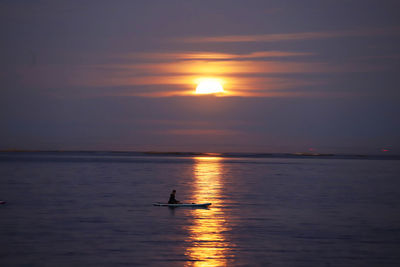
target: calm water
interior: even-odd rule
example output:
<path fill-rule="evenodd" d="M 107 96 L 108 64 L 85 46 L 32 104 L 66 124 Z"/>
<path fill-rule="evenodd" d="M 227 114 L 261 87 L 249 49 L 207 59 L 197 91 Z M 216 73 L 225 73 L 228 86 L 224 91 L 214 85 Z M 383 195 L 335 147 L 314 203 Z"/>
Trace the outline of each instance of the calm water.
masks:
<path fill-rule="evenodd" d="M 8 204 L 0 205 L 0 266 L 400 266 L 400 161 L 392 160 L 249 158 L 125 156 L 74 154 L 5 154 L 0 155 L 0 200 L 6 200 Z M 213 202 L 212 206 L 207 209 L 154 207 L 151 202 L 167 201 L 172 188 L 177 190 L 177 199 L 187 202 Z"/>

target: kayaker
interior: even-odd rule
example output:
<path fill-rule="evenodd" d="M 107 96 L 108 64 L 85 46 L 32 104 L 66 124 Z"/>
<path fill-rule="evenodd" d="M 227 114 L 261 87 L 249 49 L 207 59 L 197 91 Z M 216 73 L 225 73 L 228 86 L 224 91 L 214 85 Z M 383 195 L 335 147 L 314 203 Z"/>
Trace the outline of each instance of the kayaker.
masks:
<path fill-rule="evenodd" d="M 170 197 L 168 203 L 169 204 L 176 204 L 180 203 L 180 202 L 176 200 L 175 196 L 176 192 L 176 190 L 173 190 L 171 194 L 170 193 Z"/>

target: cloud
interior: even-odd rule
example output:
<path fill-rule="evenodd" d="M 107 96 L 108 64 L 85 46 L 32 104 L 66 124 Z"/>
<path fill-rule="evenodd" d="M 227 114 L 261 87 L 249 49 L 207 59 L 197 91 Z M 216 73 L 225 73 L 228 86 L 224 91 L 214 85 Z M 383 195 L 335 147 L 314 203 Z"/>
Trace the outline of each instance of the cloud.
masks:
<path fill-rule="evenodd" d="M 209 135 L 212 136 L 229 136 L 234 135 L 234 136 L 242 134 L 242 132 L 233 130 L 217 129 L 171 129 L 164 132 L 167 134 L 177 135 L 181 135 L 188 136 L 186 135 L 203 136 Z"/>
<path fill-rule="evenodd" d="M 271 34 L 242 35 L 211 36 L 190 37 L 178 38 L 173 39 L 171 40 L 177 42 L 192 43 L 230 43 L 253 42 L 271 42 L 294 41 L 306 40 L 321 39 L 335 38 L 348 37 L 362 37 L 386 35 L 399 35 L 399 27 L 391 28 L 382 28 L 362 29 L 358 29 L 338 31 L 312 32 L 289 33 Z"/>
<path fill-rule="evenodd" d="M 325 73 L 333 71 L 344 71 L 335 68 L 324 63 L 310 62 L 290 62 L 268 61 L 257 61 L 249 59 L 245 60 L 213 61 L 214 60 L 180 60 L 165 62 L 155 62 L 131 64 L 108 64 L 99 66 L 99 75 L 95 75 L 98 78 L 87 81 L 86 86 L 97 86 L 101 87 L 108 86 L 124 86 L 125 90 L 122 92 L 110 91 L 110 94 L 146 96 L 149 97 L 162 97 L 182 95 L 193 95 L 197 79 L 205 77 L 213 77 L 221 80 L 226 91 L 225 96 L 273 96 L 282 95 L 280 91 L 296 87 L 319 85 L 321 83 L 312 79 L 305 80 L 297 77 L 273 77 L 268 75 L 287 74 L 300 74 Z M 127 89 L 131 85 L 131 90 Z"/>
<path fill-rule="evenodd" d="M 322 74 L 361 72 L 366 71 L 373 71 L 377 68 L 366 65 L 361 66 L 349 63 L 339 65 L 325 62 L 319 62 L 312 58 L 316 54 L 305 52 L 283 51 L 258 51 L 239 54 L 227 53 L 194 51 L 126 54 L 126 56 L 118 55 L 115 63 L 107 63 L 87 65 L 43 65 L 32 67 L 24 67 L 19 70 L 21 77 L 21 82 L 28 86 L 34 86 L 48 90 L 53 94 L 57 94 L 57 89 L 70 87 L 69 93 L 84 96 L 130 96 L 153 97 L 189 96 L 194 94 L 197 79 L 207 77 L 217 78 L 222 81 L 226 92 L 224 96 L 258 97 L 285 96 L 303 96 L 309 94 L 322 94 L 310 89 L 324 83 L 321 79 L 315 77 Z M 73 90 L 73 88 L 80 88 L 83 90 Z M 295 87 L 299 91 L 294 91 Z M 117 63 L 121 61 L 125 63 Z"/>
<path fill-rule="evenodd" d="M 281 57 L 289 57 L 310 56 L 315 54 L 306 52 L 276 51 L 262 51 L 240 54 L 217 53 L 215 52 L 181 52 L 159 53 L 138 53 L 130 55 L 129 57 L 133 59 L 152 60 L 160 61 L 161 60 L 211 60 L 218 61 L 231 60 L 262 59 Z M 122 57 L 126 58 L 127 56 L 125 55 Z"/>

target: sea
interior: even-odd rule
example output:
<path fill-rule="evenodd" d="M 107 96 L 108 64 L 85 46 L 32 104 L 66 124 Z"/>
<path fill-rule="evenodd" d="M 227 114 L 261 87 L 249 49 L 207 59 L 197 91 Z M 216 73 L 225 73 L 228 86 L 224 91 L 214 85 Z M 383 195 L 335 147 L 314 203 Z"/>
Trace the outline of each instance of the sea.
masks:
<path fill-rule="evenodd" d="M 0 201 L 5 201 L 0 207 L 0 266 L 240 266 L 400 266 L 400 157 L 300 154 L 142 153 L 136 152 L 50 152 L 0 152 Z M 176 199 L 186 203 L 213 203 L 209 208 L 180 207 L 176 208 L 153 206 L 154 202 L 167 202 L 172 189 L 177 190 Z"/>

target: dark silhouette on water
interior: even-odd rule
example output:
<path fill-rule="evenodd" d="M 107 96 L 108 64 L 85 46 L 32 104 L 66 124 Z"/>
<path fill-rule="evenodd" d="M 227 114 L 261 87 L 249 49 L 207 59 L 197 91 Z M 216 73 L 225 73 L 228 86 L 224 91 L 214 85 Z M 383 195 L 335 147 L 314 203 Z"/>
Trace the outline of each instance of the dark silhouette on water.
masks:
<path fill-rule="evenodd" d="M 170 197 L 168 203 L 169 204 L 176 204 L 181 203 L 177 200 L 176 200 L 175 196 L 176 192 L 176 190 L 173 190 L 171 194 L 170 193 Z"/>

